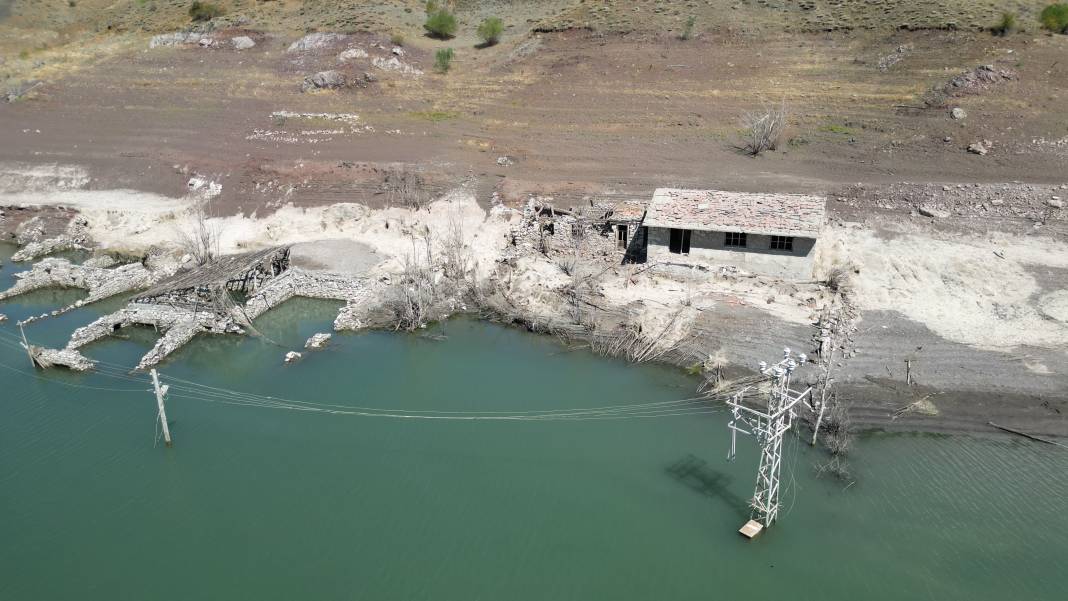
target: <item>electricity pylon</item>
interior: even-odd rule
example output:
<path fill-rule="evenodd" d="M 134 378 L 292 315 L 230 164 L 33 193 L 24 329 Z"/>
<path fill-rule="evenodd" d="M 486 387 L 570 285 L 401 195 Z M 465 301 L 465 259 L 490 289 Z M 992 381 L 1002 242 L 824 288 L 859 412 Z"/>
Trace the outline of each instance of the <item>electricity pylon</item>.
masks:
<path fill-rule="evenodd" d="M 732 412 L 732 418 L 728 425 L 732 433 L 728 460 L 733 460 L 736 453 L 736 436 L 738 432 L 754 436 L 761 447 L 761 454 L 754 494 L 751 503 L 751 520 L 740 531 L 750 539 L 776 520 L 780 506 L 779 501 L 783 441 L 785 433 L 791 428 L 799 404 L 810 411 L 817 412 L 819 408 L 813 407 L 810 386 L 800 393 L 790 388 L 791 375 L 796 368 L 808 360 L 804 353 L 793 357 L 788 347 L 781 361 L 771 366 L 762 361 L 759 365 L 760 373 L 767 377 L 767 383 L 772 385 L 765 409 L 744 405 L 745 394 L 753 389 L 747 386 L 726 401 Z"/>

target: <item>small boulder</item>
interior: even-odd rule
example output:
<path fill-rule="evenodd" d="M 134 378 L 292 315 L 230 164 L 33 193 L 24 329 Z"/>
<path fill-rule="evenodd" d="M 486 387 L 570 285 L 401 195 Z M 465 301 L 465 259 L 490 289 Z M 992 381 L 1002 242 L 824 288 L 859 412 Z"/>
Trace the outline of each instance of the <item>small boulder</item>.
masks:
<path fill-rule="evenodd" d="M 308 349 L 321 349 L 328 343 L 332 336 L 330 333 L 316 333 L 306 341 L 305 348 Z"/>
<path fill-rule="evenodd" d="M 510 166 L 515 164 L 515 160 L 511 157 L 506 155 L 505 156 L 501 156 L 497 158 L 496 163 L 499 166 Z"/>
<path fill-rule="evenodd" d="M 217 45 L 214 39 L 205 37 L 198 40 L 198 45 L 203 48 L 212 48 Z"/>
<path fill-rule="evenodd" d="M 419 76 L 423 74 L 421 70 L 401 61 L 395 56 L 388 59 L 377 57 L 372 60 L 372 64 L 377 68 L 386 71 L 391 71 L 401 73 L 407 75 Z"/>
<path fill-rule="evenodd" d="M 254 40 L 247 36 L 239 36 L 231 39 L 231 43 L 236 50 L 244 50 L 249 49 L 255 46 L 256 44 Z"/>
<path fill-rule="evenodd" d="M 952 119 L 957 120 L 961 120 L 965 118 L 968 114 L 962 108 L 958 107 L 954 107 L 951 111 L 951 115 Z"/>
<path fill-rule="evenodd" d="M 284 359 L 285 363 L 290 363 L 300 359 L 302 357 L 301 353 L 295 351 L 287 352 Z"/>
<path fill-rule="evenodd" d="M 982 156 L 987 154 L 993 146 L 992 142 L 988 140 L 984 140 L 972 143 L 967 147 L 967 151 L 970 153 Z"/>
<path fill-rule="evenodd" d="M 938 219 L 944 219 L 949 217 L 949 213 L 930 205 L 921 205 L 918 209 L 919 214 L 928 217 Z"/>
<path fill-rule="evenodd" d="M 1064 207 L 1064 201 L 1060 197 L 1054 196 L 1047 203 L 1050 207 L 1059 209 Z"/>
<path fill-rule="evenodd" d="M 320 72 L 305 78 L 302 87 L 302 91 L 306 92 L 318 89 L 337 89 L 345 86 L 347 82 L 344 74 L 334 70 L 329 70 Z"/>
<path fill-rule="evenodd" d="M 0 314 L 0 322 L 3 322 L 7 320 L 7 319 L 6 315 L 2 314 Z"/>

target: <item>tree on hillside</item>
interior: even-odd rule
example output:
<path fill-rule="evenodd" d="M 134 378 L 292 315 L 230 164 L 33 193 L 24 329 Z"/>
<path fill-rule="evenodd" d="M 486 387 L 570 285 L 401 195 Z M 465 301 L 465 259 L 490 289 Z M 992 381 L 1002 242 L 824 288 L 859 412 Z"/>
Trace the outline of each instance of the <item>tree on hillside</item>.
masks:
<path fill-rule="evenodd" d="M 428 14 L 424 27 L 430 36 L 440 39 L 447 39 L 454 36 L 457 28 L 457 22 L 455 16 L 446 9 L 442 8 L 432 13 Z"/>
<path fill-rule="evenodd" d="M 1044 28 L 1055 33 L 1063 33 L 1068 34 L 1068 4 L 1064 3 L 1057 3 L 1047 6 L 1040 14 L 1039 20 Z"/>

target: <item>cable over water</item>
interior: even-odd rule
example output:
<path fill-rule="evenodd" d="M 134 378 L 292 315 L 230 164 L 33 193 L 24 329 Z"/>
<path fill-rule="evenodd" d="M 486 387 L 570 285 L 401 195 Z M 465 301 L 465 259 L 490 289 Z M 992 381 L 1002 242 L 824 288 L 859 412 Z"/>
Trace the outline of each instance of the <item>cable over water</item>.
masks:
<path fill-rule="evenodd" d="M 707 395 L 667 401 L 634 403 L 630 404 L 536 410 L 497 411 L 491 410 L 419 410 L 342 404 L 320 403 L 240 391 L 203 384 L 182 378 L 161 374 L 161 380 L 169 386 L 168 398 L 241 406 L 309 412 L 336 415 L 398 419 L 470 421 L 572 421 L 642 419 L 715 414 L 721 411 L 709 405 Z M 70 387 L 119 392 L 138 392 L 149 390 L 147 378 L 139 378 L 131 368 L 104 361 L 96 361 L 96 375 L 113 380 L 145 384 L 147 388 L 109 388 L 84 385 L 46 377 L 30 371 L 0 363 L 0 368 L 29 377 Z M 8 333 L 0 331 L 0 345 L 21 348 L 20 341 Z"/>

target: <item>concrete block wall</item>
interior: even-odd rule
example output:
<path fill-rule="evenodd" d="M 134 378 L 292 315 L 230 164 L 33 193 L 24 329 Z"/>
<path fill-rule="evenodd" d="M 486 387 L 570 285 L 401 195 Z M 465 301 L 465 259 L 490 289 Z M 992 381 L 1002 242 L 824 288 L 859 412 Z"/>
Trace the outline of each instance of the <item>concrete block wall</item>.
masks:
<path fill-rule="evenodd" d="M 691 231 L 690 250 L 688 255 L 669 253 L 670 229 L 650 227 L 648 231 L 648 261 L 667 261 L 706 265 L 712 267 L 724 265 L 734 266 L 748 272 L 795 280 L 811 279 L 813 272 L 813 258 L 816 239 L 795 237 L 792 251 L 770 250 L 770 236 L 747 234 L 747 248 L 725 247 L 726 232 Z"/>

